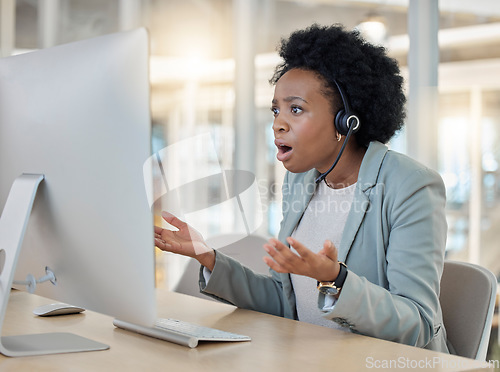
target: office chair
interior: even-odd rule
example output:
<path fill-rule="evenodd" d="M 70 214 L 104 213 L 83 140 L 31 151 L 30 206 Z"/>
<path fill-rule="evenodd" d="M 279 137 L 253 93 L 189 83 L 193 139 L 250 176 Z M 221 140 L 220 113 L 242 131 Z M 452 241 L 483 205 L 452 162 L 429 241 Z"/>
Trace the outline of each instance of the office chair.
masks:
<path fill-rule="evenodd" d="M 457 355 L 479 360 L 485 360 L 491 331 L 495 302 L 497 283 L 496 277 L 488 270 L 478 265 L 464 262 L 445 260 L 443 273 L 441 281 L 440 302 L 442 308 L 444 324 L 446 329 L 448 340 L 454 348 Z"/>
<path fill-rule="evenodd" d="M 265 275 L 269 275 L 269 267 L 263 262 L 262 257 L 267 254 L 262 247 L 268 240 L 264 237 L 256 235 L 251 235 L 244 237 L 240 237 L 234 234 L 224 234 L 206 240 L 207 244 L 211 247 L 235 259 L 241 263 L 257 272 Z M 199 274 L 200 264 L 194 259 L 190 259 L 186 267 L 182 276 L 177 284 L 173 289 L 173 291 L 190 295 L 206 299 L 212 299 L 200 293 L 199 288 Z"/>

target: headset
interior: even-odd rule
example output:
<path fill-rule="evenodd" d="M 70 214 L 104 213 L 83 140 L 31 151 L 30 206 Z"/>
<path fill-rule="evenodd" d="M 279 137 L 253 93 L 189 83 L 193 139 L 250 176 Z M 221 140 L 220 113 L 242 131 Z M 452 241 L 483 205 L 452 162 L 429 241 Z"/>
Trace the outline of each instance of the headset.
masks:
<path fill-rule="evenodd" d="M 333 164 L 329 169 L 329 170 L 319 175 L 315 182 L 318 183 L 324 180 L 328 174 L 332 171 L 340 159 L 342 154 L 351 135 L 359 130 L 361 123 L 359 117 L 355 112 L 351 110 L 347 96 L 344 91 L 340 84 L 335 79 L 334 81 L 340 94 L 343 104 L 344 108 L 339 110 L 336 115 L 334 120 L 334 124 L 336 129 L 339 134 L 346 136 L 346 137 L 338 154 L 336 159 Z"/>

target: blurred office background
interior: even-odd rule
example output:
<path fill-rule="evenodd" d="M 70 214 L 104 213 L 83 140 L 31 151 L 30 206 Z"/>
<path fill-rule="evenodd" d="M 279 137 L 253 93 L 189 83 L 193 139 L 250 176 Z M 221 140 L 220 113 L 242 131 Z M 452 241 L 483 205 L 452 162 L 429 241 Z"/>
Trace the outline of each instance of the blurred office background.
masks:
<path fill-rule="evenodd" d="M 269 109 L 273 91 L 268 81 L 279 59 L 275 52 L 279 40 L 295 30 L 315 23 L 324 24 L 341 23 L 348 29 L 359 28 L 370 41 L 386 46 L 389 55 L 398 60 L 407 83 L 408 115 L 406 127 L 390 144 L 391 148 L 406 153 L 439 171 L 447 186 L 449 231 L 446 257 L 482 264 L 499 276 L 500 272 L 500 36 L 500 1 L 493 0 L 138 0 L 0 0 L 0 49 L 2 57 L 142 26 L 148 27 L 151 39 L 151 96 L 153 127 L 152 151 L 156 152 L 172 143 L 204 133 L 211 134 L 216 155 L 205 159 L 203 166 L 226 170 L 237 169 L 253 172 L 260 196 L 260 216 L 255 233 L 267 236 L 276 235 L 281 217 L 280 190 L 284 169 L 276 159 L 271 127 L 273 118 Z M 197 227 L 214 235 L 234 231 L 235 211 L 214 205 Z M 216 183 L 198 193 L 208 199 L 223 200 L 224 186 Z M 198 168 L 178 162 L 179 171 L 196 172 Z M 159 266 L 158 274 L 160 283 L 168 283 L 169 279 Z M 165 258 L 159 254 L 158 260 L 163 266 Z"/>

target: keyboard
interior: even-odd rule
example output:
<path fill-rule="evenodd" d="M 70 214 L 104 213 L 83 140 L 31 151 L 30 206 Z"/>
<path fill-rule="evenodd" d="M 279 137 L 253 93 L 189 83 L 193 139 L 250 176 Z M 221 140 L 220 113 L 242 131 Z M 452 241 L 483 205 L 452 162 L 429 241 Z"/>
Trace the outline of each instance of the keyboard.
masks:
<path fill-rule="evenodd" d="M 153 327 L 145 327 L 116 319 L 112 322 L 116 327 L 148 336 L 194 348 L 198 346 L 199 341 L 227 341 L 231 342 L 238 341 L 248 341 L 252 340 L 249 336 L 233 333 L 178 320 L 174 319 L 160 318 L 155 323 Z"/>

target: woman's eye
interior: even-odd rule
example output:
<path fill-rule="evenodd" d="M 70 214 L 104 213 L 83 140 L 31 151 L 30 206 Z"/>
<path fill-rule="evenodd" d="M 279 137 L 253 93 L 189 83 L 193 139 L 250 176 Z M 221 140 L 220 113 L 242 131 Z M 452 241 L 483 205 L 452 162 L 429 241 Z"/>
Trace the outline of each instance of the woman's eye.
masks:
<path fill-rule="evenodd" d="M 296 114 L 300 114 L 302 111 L 302 109 L 301 108 L 296 106 L 292 106 L 291 109 L 292 113 Z"/>
<path fill-rule="evenodd" d="M 279 109 L 275 107 L 271 107 L 271 112 L 272 112 L 274 117 L 276 117 L 279 113 Z"/>

